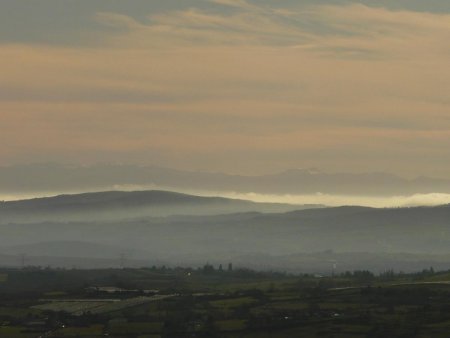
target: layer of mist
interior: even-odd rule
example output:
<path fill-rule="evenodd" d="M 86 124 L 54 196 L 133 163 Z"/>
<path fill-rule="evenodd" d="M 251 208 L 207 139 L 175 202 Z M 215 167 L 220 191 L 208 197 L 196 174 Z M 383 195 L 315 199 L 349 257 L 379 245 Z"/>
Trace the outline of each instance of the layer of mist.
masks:
<path fill-rule="evenodd" d="M 392 208 L 403 207 L 426 206 L 436 206 L 450 203 L 450 194 L 439 193 L 419 194 L 415 194 L 407 196 L 358 196 L 338 195 L 324 194 L 320 193 L 308 195 L 279 195 L 248 193 L 221 193 L 220 195 L 224 197 L 242 199 L 263 203 L 283 203 L 300 205 L 307 204 L 315 204 L 331 206 L 338 206 L 355 205 L 379 208 Z"/>
<path fill-rule="evenodd" d="M 204 197 L 220 197 L 228 199 L 233 199 L 250 201 L 258 203 L 292 205 L 287 209 L 297 209 L 305 206 L 328 206 L 333 207 L 351 205 L 355 205 L 379 208 L 392 208 L 403 207 L 426 206 L 437 206 L 445 204 L 450 204 L 450 194 L 442 193 L 436 193 L 390 196 L 336 195 L 319 193 L 313 194 L 298 195 L 292 194 L 262 194 L 251 192 L 245 193 L 225 191 L 206 191 L 189 189 L 191 190 L 177 190 L 184 194 L 189 194 Z M 12 194 L 6 195 L 0 194 L 0 201 L 16 201 L 59 196 L 59 195 L 68 193 L 75 194 L 81 192 L 71 191 L 38 192 L 25 194 Z M 123 192 L 147 191 L 154 188 L 161 190 L 168 190 L 163 187 L 130 185 L 115 185 L 109 189 L 110 191 Z M 268 212 L 273 211 L 269 207 Z"/>
<path fill-rule="evenodd" d="M 161 191 L 132 192 L 111 192 L 66 196 L 5 203 L 0 204 L 0 265 L 17 265 L 26 260 L 30 265 L 39 262 L 57 266 L 91 266 L 83 261 L 94 259 L 96 268 L 102 264 L 106 267 L 117 265 L 120 257 L 126 257 L 130 266 L 149 266 L 157 264 L 192 266 L 213 262 L 223 263 L 230 262 L 253 268 L 302 272 L 325 271 L 332 265 L 338 264 L 341 269 L 363 268 L 379 271 L 394 269 L 409 271 L 430 267 L 450 268 L 450 233 L 448 225 L 450 206 L 395 208 L 373 208 L 358 206 L 323 208 L 308 206 L 302 211 L 300 206 L 286 204 L 263 204 L 240 200 L 231 200 L 214 197 L 201 197 Z"/>
<path fill-rule="evenodd" d="M 0 224 L 51 222 L 90 222 L 135 219 L 150 217 L 162 217 L 174 215 L 213 215 L 252 212 L 283 212 L 301 209 L 323 207 L 319 205 L 294 205 L 275 203 L 257 203 L 245 200 L 211 197 L 195 196 L 172 192 L 151 190 L 153 191 L 134 191 L 130 192 L 114 191 L 66 195 L 15 201 L 0 202 Z"/>

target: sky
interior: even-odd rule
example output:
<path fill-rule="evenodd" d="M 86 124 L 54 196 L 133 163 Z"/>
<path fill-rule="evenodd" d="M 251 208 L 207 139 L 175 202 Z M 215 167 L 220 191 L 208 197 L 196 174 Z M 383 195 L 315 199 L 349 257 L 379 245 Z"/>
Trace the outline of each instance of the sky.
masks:
<path fill-rule="evenodd" d="M 182 169 L 251 174 L 261 174 L 302 167 L 317 167 L 327 171 L 368 172 L 383 171 L 405 176 L 425 175 L 450 178 L 450 14 L 450 2 L 446 0 L 351 1 L 331 0 L 182 0 L 1 0 L 0 8 L 0 165 L 42 162 L 52 162 L 77 164 L 112 163 L 151 164 Z"/>

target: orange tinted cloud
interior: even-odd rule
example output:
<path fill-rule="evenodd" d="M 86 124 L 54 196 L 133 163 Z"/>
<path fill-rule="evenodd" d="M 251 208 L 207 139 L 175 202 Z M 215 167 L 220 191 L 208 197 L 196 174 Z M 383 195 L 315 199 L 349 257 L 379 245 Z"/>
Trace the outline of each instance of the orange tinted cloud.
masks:
<path fill-rule="evenodd" d="M 233 152 L 255 162 L 241 166 L 259 171 L 263 157 L 267 160 L 267 171 L 305 163 L 337 169 L 356 167 L 366 170 L 391 169 L 410 173 L 412 157 L 426 154 L 443 164 L 449 164 L 445 148 L 450 146 L 450 128 L 448 91 L 450 87 L 449 46 L 442 42 L 450 39 L 450 19 L 449 15 L 390 10 L 359 5 L 337 6 L 315 6 L 296 11 L 254 6 L 242 1 L 221 1 L 240 10 L 229 14 L 210 13 L 199 9 L 152 15 L 148 23 L 138 22 L 133 18 L 113 13 L 98 13 L 96 19 L 109 26 L 127 28 L 105 36 L 105 42 L 96 47 L 67 47 L 40 45 L 0 45 L 0 61 L 4 66 L 0 80 L 0 155 L 4 163 L 29 160 L 48 158 L 64 161 L 91 161 L 94 153 L 107 154 L 104 158 L 114 161 L 130 151 L 135 161 L 149 162 L 153 152 L 164 153 L 167 164 L 180 165 L 179 154 L 185 154 L 183 165 L 188 168 L 207 167 L 217 170 L 212 162 L 220 163 L 224 170 L 237 170 Z M 413 166 L 417 173 L 433 170 L 431 164 L 418 160 Z M 308 29 L 302 22 L 307 18 L 322 29 Z M 358 154 L 362 157 L 348 155 L 340 161 L 338 154 Z M 178 157 L 171 160 L 170 153 L 176 153 Z"/>

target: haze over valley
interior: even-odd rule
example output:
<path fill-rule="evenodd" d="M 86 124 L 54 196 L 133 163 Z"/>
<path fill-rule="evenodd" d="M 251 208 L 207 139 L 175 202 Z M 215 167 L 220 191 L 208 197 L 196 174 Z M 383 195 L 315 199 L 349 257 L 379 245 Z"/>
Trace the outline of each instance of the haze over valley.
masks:
<path fill-rule="evenodd" d="M 57 337 L 166 338 L 449 338 L 450 323 L 450 0 L 0 0 L 0 337 L 15 338 Z"/>
<path fill-rule="evenodd" d="M 447 226 L 450 216 L 450 180 L 425 177 L 407 178 L 385 173 L 329 173 L 316 169 L 295 169 L 266 175 L 242 175 L 169 169 L 155 166 L 133 165 L 99 165 L 83 166 L 51 164 L 0 166 L 0 182 L 6 198 L 0 205 L 0 264 L 15 266 L 23 264 L 63 267 L 105 268 L 125 265 L 134 267 L 158 265 L 177 266 L 201 266 L 207 262 L 218 264 L 232 262 L 238 266 L 277 271 L 329 273 L 331 265 L 339 271 L 365 269 L 381 272 L 392 269 L 411 272 L 430 266 L 442 269 L 450 268 L 450 234 Z"/>
<path fill-rule="evenodd" d="M 364 267 L 376 271 L 395 269 L 413 271 L 429 264 L 442 268 L 450 268 L 450 234 L 448 230 L 450 206 L 395 208 L 373 208 L 356 206 L 326 207 L 322 205 L 299 205 L 260 203 L 231 199 L 195 196 L 164 191 L 119 192 L 115 191 L 62 196 L 19 201 L 4 202 L 0 204 L 0 249 L 0 263 L 15 265 L 25 256 L 28 263 L 50 264 L 55 266 L 116 267 L 120 256 L 125 254 L 131 266 L 166 264 L 170 266 L 201 266 L 205 261 L 217 263 L 231 261 L 239 265 L 259 269 L 298 272 L 327 272 L 331 264 L 339 264 L 340 269 L 356 269 Z"/>

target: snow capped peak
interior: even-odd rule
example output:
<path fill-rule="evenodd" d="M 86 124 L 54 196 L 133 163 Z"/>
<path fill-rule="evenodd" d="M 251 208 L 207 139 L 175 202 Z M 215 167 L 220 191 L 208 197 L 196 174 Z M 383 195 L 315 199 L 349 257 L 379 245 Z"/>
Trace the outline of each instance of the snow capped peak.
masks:
<path fill-rule="evenodd" d="M 323 173 L 320 169 L 313 167 L 311 168 L 300 168 L 290 169 L 283 172 L 282 174 L 295 175 L 301 174 L 306 175 L 318 175 Z"/>

